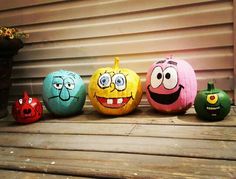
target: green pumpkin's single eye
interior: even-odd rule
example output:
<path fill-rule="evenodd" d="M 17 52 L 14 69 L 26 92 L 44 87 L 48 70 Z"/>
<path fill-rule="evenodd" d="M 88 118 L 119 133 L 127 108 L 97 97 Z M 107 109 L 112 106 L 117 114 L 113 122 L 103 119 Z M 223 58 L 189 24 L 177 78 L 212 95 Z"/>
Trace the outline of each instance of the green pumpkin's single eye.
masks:
<path fill-rule="evenodd" d="M 216 104 L 218 100 L 218 95 L 216 94 L 209 94 L 211 95 L 207 95 L 207 102 L 211 104 Z"/>

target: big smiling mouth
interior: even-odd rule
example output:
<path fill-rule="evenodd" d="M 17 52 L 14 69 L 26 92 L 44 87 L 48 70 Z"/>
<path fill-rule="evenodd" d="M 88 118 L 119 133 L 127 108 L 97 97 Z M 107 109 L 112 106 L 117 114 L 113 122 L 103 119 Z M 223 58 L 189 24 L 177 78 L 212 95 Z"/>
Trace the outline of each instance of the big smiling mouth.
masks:
<path fill-rule="evenodd" d="M 123 106 L 128 103 L 131 98 L 131 97 L 112 98 L 108 98 L 96 96 L 96 97 L 100 104 L 104 106 L 104 107 L 111 108 L 119 108 Z"/>
<path fill-rule="evenodd" d="M 222 107 L 218 106 L 215 107 L 211 106 L 206 106 L 206 109 L 208 113 L 212 116 L 217 116 L 220 112 L 220 108 Z"/>
<path fill-rule="evenodd" d="M 185 88 L 181 85 L 179 85 L 179 89 L 176 92 L 168 94 L 161 94 L 155 93 L 150 90 L 150 86 L 149 84 L 148 89 L 149 93 L 152 99 L 156 102 L 162 104 L 168 105 L 174 103 L 179 97 L 181 90 Z"/>

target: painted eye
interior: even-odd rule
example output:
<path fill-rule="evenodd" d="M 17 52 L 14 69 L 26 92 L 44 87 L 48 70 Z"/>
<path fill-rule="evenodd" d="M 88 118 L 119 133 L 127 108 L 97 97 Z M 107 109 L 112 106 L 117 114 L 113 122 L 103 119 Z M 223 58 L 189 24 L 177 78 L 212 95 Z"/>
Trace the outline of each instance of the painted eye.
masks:
<path fill-rule="evenodd" d="M 19 104 L 23 104 L 23 99 L 20 99 L 18 100 Z"/>
<path fill-rule="evenodd" d="M 28 101 L 29 104 L 33 103 L 32 102 L 32 98 L 29 98 Z"/>
<path fill-rule="evenodd" d="M 75 85 L 74 83 L 66 83 L 65 86 L 66 88 L 71 90 L 74 89 Z"/>
<path fill-rule="evenodd" d="M 161 67 L 155 67 L 153 71 L 152 70 L 151 79 L 151 85 L 153 88 L 157 88 L 158 87 L 162 84 L 163 78 L 163 72 Z"/>
<path fill-rule="evenodd" d="M 124 75 L 122 74 L 116 74 L 112 77 L 112 81 L 115 85 L 116 89 L 120 91 L 125 89 L 126 87 L 126 79 Z"/>
<path fill-rule="evenodd" d="M 172 67 L 169 67 L 164 70 L 164 75 L 163 84 L 166 89 L 171 89 L 175 88 L 178 82 L 178 75 L 176 69 Z"/>
<path fill-rule="evenodd" d="M 63 85 L 60 83 L 54 83 L 53 85 L 55 88 L 59 90 L 60 88 L 61 90 Z"/>
<path fill-rule="evenodd" d="M 100 88 L 106 88 L 110 86 L 111 82 L 111 77 L 108 73 L 104 73 L 104 74 L 100 76 L 98 80 L 98 84 Z"/>

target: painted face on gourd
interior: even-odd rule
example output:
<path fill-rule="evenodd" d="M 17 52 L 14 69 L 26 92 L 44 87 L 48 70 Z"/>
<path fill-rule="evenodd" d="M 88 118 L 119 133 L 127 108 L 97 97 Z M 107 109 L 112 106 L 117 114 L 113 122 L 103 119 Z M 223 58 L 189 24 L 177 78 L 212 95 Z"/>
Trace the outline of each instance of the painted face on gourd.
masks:
<path fill-rule="evenodd" d="M 213 83 L 211 82 L 208 83 L 208 88 L 199 92 L 196 97 L 195 99 L 194 106 L 198 116 L 202 119 L 208 120 L 211 121 L 215 121 L 224 119 L 230 111 L 231 104 L 229 96 L 222 90 L 215 88 Z"/>
<path fill-rule="evenodd" d="M 98 111 L 104 114 L 113 115 L 119 115 L 126 114 L 134 110 L 139 103 L 141 99 L 142 95 L 142 89 L 140 79 L 138 75 L 134 72 L 132 70 L 128 69 L 119 68 L 119 60 L 117 57 L 115 60 L 115 64 L 113 68 L 107 67 L 98 69 L 93 75 L 90 80 L 88 88 L 88 94 L 92 104 Z"/>
<path fill-rule="evenodd" d="M 44 81 L 43 88 L 43 98 L 46 108 L 52 113 L 56 115 L 63 116 L 67 116 L 76 114 L 80 112 L 85 102 L 86 94 L 85 86 L 82 79 L 81 78 L 78 74 L 71 71 L 60 70 L 52 73 L 48 74 Z"/>
<path fill-rule="evenodd" d="M 197 84 L 196 77 L 194 71 L 190 65 L 186 62 L 182 60 L 175 60 L 171 58 L 167 58 L 152 64 L 147 74 L 146 81 L 146 88 L 147 98 L 150 104 L 156 109 L 162 112 L 173 113 L 180 112 L 184 112 L 192 106 L 195 97 L 197 92 Z"/>
<path fill-rule="evenodd" d="M 12 112 L 13 116 L 17 122 L 22 123 L 30 123 L 34 122 L 38 120 L 42 117 L 43 112 L 43 108 L 41 103 L 40 102 L 37 98 L 33 98 L 28 96 L 27 92 L 24 92 L 23 98 L 18 99 L 13 105 L 12 108 Z"/>

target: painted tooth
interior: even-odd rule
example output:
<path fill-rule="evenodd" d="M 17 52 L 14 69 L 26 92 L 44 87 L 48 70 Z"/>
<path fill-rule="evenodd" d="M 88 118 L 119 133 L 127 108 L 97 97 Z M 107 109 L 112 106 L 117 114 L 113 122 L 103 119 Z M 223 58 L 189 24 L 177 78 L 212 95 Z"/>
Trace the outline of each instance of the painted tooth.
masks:
<path fill-rule="evenodd" d="M 220 106 L 216 106 L 218 107 L 207 107 L 207 110 L 216 110 L 220 109 Z"/>
<path fill-rule="evenodd" d="M 117 104 L 122 104 L 123 100 L 124 99 L 120 98 L 117 100 Z"/>
<path fill-rule="evenodd" d="M 107 104 L 113 104 L 113 99 L 107 99 Z"/>

